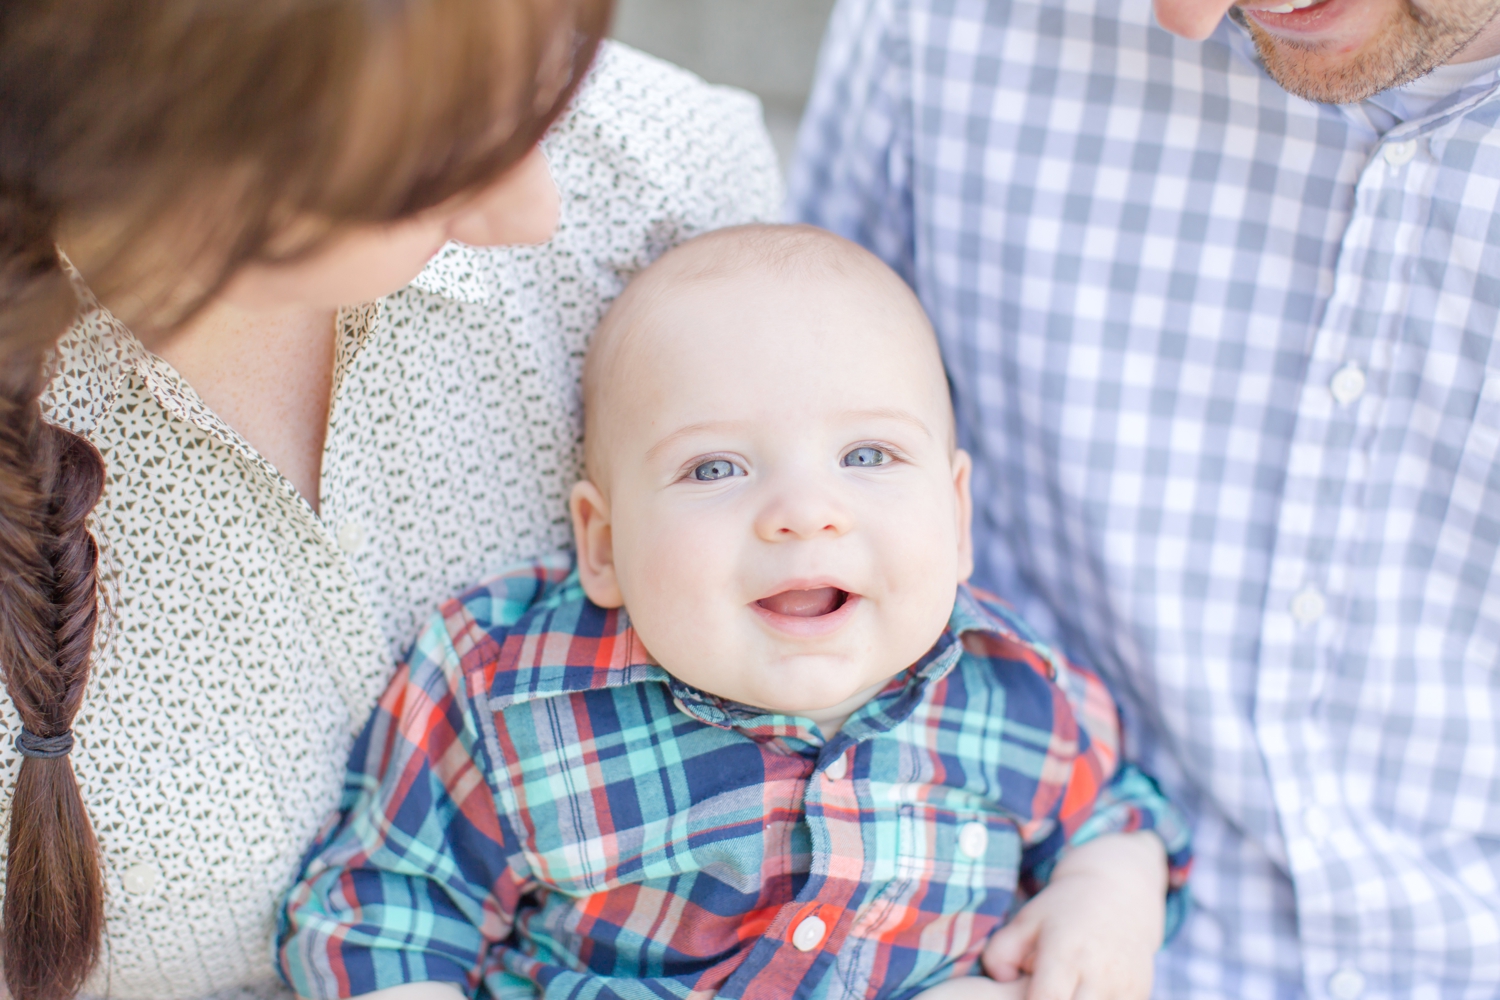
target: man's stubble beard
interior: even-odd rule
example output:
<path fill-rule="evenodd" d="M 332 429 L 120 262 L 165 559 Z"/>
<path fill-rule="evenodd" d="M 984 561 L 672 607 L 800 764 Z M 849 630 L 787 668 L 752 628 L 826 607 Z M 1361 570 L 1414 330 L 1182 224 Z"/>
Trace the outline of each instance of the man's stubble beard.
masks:
<path fill-rule="evenodd" d="M 1286 90 L 1307 100 L 1335 104 L 1356 103 L 1387 89 L 1410 82 L 1446 62 L 1484 28 L 1500 9 L 1495 0 L 1458 0 L 1446 9 L 1422 12 L 1409 4 L 1357 55 L 1341 65 L 1331 66 L 1318 47 L 1304 47 L 1273 36 L 1236 7 L 1230 7 L 1230 15 L 1250 32 L 1266 70 Z"/>

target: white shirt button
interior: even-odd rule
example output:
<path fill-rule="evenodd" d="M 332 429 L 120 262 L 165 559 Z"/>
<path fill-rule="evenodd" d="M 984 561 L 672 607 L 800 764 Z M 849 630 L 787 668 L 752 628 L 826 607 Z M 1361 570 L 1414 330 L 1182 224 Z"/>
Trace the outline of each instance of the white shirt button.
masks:
<path fill-rule="evenodd" d="M 1330 390 L 1335 400 L 1341 405 L 1347 405 L 1359 399 L 1365 390 L 1367 383 L 1365 373 L 1356 365 L 1351 362 L 1345 365 L 1334 374 L 1330 383 Z"/>
<path fill-rule="evenodd" d="M 829 763 L 824 770 L 826 777 L 834 781 L 839 781 L 845 778 L 848 772 L 847 753 L 839 756 Z"/>
<path fill-rule="evenodd" d="M 1363 994 L 1366 984 L 1365 977 L 1356 969 L 1349 967 L 1345 967 L 1333 973 L 1328 979 L 1327 986 L 1330 996 L 1337 1000 L 1357 1000 Z"/>
<path fill-rule="evenodd" d="M 1304 833 L 1316 843 L 1321 843 L 1331 832 L 1332 822 L 1327 812 L 1315 804 L 1305 807 L 1302 813 L 1302 825 Z"/>
<path fill-rule="evenodd" d="M 1316 588 L 1307 587 L 1297 593 L 1290 602 L 1289 610 L 1295 620 L 1301 624 L 1309 624 L 1315 622 L 1326 613 L 1327 607 L 1325 598 Z"/>
<path fill-rule="evenodd" d="M 363 526 L 356 520 L 351 519 L 345 521 L 339 528 L 337 532 L 337 540 L 340 547 L 345 553 L 352 554 L 358 551 L 363 545 L 365 538 L 365 532 Z"/>
<path fill-rule="evenodd" d="M 989 836 L 987 827 L 983 823 L 975 821 L 964 824 L 959 831 L 958 845 L 961 852 L 970 859 L 977 860 L 985 856 L 987 849 Z"/>
<path fill-rule="evenodd" d="M 1400 167 L 1411 161 L 1416 156 L 1417 146 L 1415 139 L 1401 142 L 1392 142 L 1384 145 L 1382 153 L 1386 161 L 1393 167 Z"/>
<path fill-rule="evenodd" d="M 148 863 L 138 863 L 125 869 L 120 873 L 124 889 L 129 893 L 135 895 L 142 895 L 150 893 L 157 883 L 159 876 L 159 872 L 155 865 Z"/>
<path fill-rule="evenodd" d="M 802 921 L 795 929 L 792 938 L 793 945 L 800 951 L 807 952 L 816 948 L 821 942 L 827 930 L 825 922 L 817 916 L 810 916 Z"/>

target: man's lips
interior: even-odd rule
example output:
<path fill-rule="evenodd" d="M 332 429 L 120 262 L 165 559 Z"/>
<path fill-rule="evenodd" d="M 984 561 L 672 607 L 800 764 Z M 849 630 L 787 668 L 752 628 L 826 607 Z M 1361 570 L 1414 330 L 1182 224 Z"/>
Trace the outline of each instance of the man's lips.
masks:
<path fill-rule="evenodd" d="M 1327 27 L 1335 15 L 1343 8 L 1349 6 L 1339 0 L 1244 0 L 1236 6 L 1265 27 L 1293 32 L 1303 32 Z"/>

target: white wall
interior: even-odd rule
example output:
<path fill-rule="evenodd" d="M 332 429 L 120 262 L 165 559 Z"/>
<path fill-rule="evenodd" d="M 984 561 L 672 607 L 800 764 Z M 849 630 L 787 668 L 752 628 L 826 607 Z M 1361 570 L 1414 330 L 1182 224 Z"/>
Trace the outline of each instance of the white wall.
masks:
<path fill-rule="evenodd" d="M 681 65 L 714 82 L 731 84 L 755 91 L 765 103 L 768 125 L 785 161 L 789 155 L 797 123 L 811 82 L 817 51 L 833 0 L 617 0 L 614 35 L 627 43 Z"/>

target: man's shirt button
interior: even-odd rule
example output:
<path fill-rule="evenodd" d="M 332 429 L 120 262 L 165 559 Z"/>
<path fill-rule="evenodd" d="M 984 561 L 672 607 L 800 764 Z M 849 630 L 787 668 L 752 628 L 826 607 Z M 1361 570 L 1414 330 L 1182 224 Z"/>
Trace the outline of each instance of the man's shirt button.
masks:
<path fill-rule="evenodd" d="M 1300 591 L 1292 598 L 1289 609 L 1294 619 L 1301 624 L 1309 624 L 1315 622 L 1324 615 L 1327 609 L 1325 597 L 1315 588 L 1308 587 Z"/>
<path fill-rule="evenodd" d="M 801 922 L 794 931 L 792 938 L 793 945 L 800 951 L 807 952 L 817 948 L 826 933 L 827 927 L 823 920 L 816 916 L 810 916 Z"/>
<path fill-rule="evenodd" d="M 1366 985 L 1365 978 L 1358 970 L 1350 967 L 1345 967 L 1333 973 L 1328 979 L 1327 988 L 1330 995 L 1335 1000 L 1357 1000 L 1363 994 Z"/>
<path fill-rule="evenodd" d="M 144 895 L 150 893 L 158 881 L 159 873 L 155 865 L 148 863 L 139 863 L 124 869 L 121 873 L 122 884 L 127 893 L 134 895 Z"/>
<path fill-rule="evenodd" d="M 1330 381 L 1330 390 L 1335 400 L 1341 405 L 1347 405 L 1359 399 L 1365 390 L 1367 382 L 1364 372 L 1355 364 L 1348 363 L 1336 372 Z"/>
<path fill-rule="evenodd" d="M 841 780 L 846 777 L 848 769 L 846 754 L 837 757 L 826 766 L 824 773 L 830 780 L 837 781 Z"/>
<path fill-rule="evenodd" d="M 1411 161 L 1416 156 L 1417 146 L 1415 139 L 1406 141 L 1387 143 L 1383 148 L 1382 153 L 1386 161 L 1393 167 L 1400 167 Z"/>
<path fill-rule="evenodd" d="M 987 849 L 989 835 L 987 827 L 982 822 L 971 822 L 964 824 L 959 830 L 958 845 L 961 852 L 970 859 L 977 860 L 985 856 Z"/>

